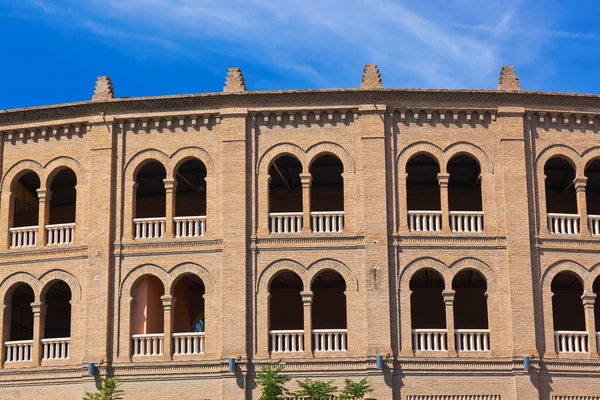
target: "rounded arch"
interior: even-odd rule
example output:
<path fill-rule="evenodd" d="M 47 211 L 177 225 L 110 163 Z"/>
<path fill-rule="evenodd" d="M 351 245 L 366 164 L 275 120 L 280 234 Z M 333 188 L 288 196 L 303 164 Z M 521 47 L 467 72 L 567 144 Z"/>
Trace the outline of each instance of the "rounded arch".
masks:
<path fill-rule="evenodd" d="M 570 272 L 579 278 L 579 279 L 585 292 L 588 288 L 584 284 L 589 281 L 590 272 L 579 263 L 569 260 L 562 260 L 553 264 L 546 270 L 542 276 L 542 290 L 547 293 L 551 293 L 551 285 L 556 275 L 562 272 Z"/>
<path fill-rule="evenodd" d="M 44 187 L 49 188 L 54 177 L 61 171 L 68 168 L 72 170 L 75 173 L 78 185 L 81 184 L 85 184 L 87 180 L 86 171 L 80 163 L 74 159 L 69 157 L 59 157 L 52 160 L 44 166 L 44 171 L 45 175 L 40 178 L 44 183 Z"/>
<path fill-rule="evenodd" d="M 272 280 L 277 273 L 286 270 L 297 274 L 302 279 L 304 288 L 308 287 L 305 277 L 305 274 L 307 270 L 303 265 L 298 262 L 288 259 L 282 259 L 284 260 L 279 260 L 272 263 L 263 270 L 258 279 L 257 289 L 257 293 L 268 292 Z"/>
<path fill-rule="evenodd" d="M 2 191 L 4 192 L 8 191 L 13 192 L 16 184 L 20 178 L 24 175 L 29 172 L 35 172 L 40 179 L 40 183 L 43 182 L 42 178 L 44 174 L 42 165 L 32 160 L 22 160 L 10 167 L 4 176 L 2 184 Z"/>
<path fill-rule="evenodd" d="M 454 262 L 450 267 L 452 274 L 452 280 L 460 273 L 465 270 L 473 270 L 477 271 L 482 274 L 486 281 L 489 288 L 497 285 L 497 277 L 495 273 L 491 267 L 482 261 L 474 258 L 464 258 Z"/>
<path fill-rule="evenodd" d="M 297 145 L 290 143 L 281 143 L 273 146 L 264 153 L 258 163 L 257 173 L 259 174 L 268 175 L 270 166 L 273 161 L 285 155 L 289 155 L 297 158 L 301 164 L 304 172 L 307 172 L 307 160 L 306 152 Z"/>
<path fill-rule="evenodd" d="M 399 282 L 403 287 L 408 288 L 413 275 L 422 269 L 430 269 L 435 271 L 440 274 L 444 281 L 445 288 L 448 289 L 451 284 L 451 276 L 448 267 L 442 262 L 436 259 L 429 257 L 425 257 L 414 260 L 407 265 L 399 276 Z M 398 285 L 399 289 L 400 285 Z"/>
<path fill-rule="evenodd" d="M 169 282 L 170 282 L 168 273 L 165 270 L 158 266 L 153 264 L 146 264 L 137 267 L 130 271 L 124 279 L 121 285 L 120 293 L 120 297 L 124 297 L 127 296 L 132 297 L 132 290 L 138 280 L 144 276 L 151 275 L 157 277 L 162 283 L 165 290 L 170 287 Z"/>
<path fill-rule="evenodd" d="M 571 164 L 576 173 L 576 177 L 580 177 L 583 172 L 581 167 L 582 163 L 582 159 L 578 152 L 570 147 L 563 145 L 551 145 L 540 152 L 536 160 L 536 169 L 539 176 L 543 177 L 544 173 L 544 168 L 548 160 L 554 157 L 561 157 Z"/>
<path fill-rule="evenodd" d="M 137 174 L 143 166 L 150 162 L 155 161 L 163 165 L 167 172 L 167 179 L 172 179 L 173 168 L 171 168 L 171 159 L 164 153 L 155 149 L 147 149 L 139 152 L 129 160 L 125 168 L 125 175 L 128 180 L 134 181 Z"/>
<path fill-rule="evenodd" d="M 40 285 L 39 281 L 32 275 L 23 272 L 19 272 L 11 275 L 4 279 L 0 285 L 0 297 L 6 306 L 8 297 L 12 294 L 12 290 L 21 284 L 25 283 L 31 287 L 35 295 L 36 301 L 39 301 Z"/>
<path fill-rule="evenodd" d="M 444 167 L 447 171 L 447 165 L 455 156 L 463 154 L 471 157 L 477 161 L 481 169 L 482 174 L 494 172 L 493 164 L 488 155 L 479 147 L 473 144 L 466 142 L 458 142 L 447 147 L 444 152 L 445 154 L 445 165 Z"/>
<path fill-rule="evenodd" d="M 197 147 L 187 147 L 179 150 L 174 153 L 170 158 L 170 162 L 172 166 L 171 176 L 175 176 L 176 173 L 183 163 L 191 159 L 197 159 L 201 161 L 205 166 L 207 170 L 207 175 L 213 176 L 215 172 L 215 164 L 208 152 L 201 148 Z"/>
<path fill-rule="evenodd" d="M 581 165 L 584 169 L 588 167 L 591 162 L 595 160 L 600 159 L 600 147 L 594 147 L 592 148 L 585 150 L 581 156 Z"/>
<path fill-rule="evenodd" d="M 194 275 L 201 279 L 205 286 L 208 292 L 213 293 L 215 289 L 216 282 L 208 270 L 201 265 L 189 262 L 185 262 L 178 265 L 171 269 L 168 274 L 169 278 L 168 287 L 165 283 L 165 290 L 171 295 L 173 295 L 174 288 L 179 280 L 187 275 Z"/>
<path fill-rule="evenodd" d="M 338 144 L 330 142 L 321 142 L 310 147 L 306 153 L 307 159 L 311 161 L 304 167 L 309 171 L 312 164 L 317 158 L 323 155 L 328 154 L 335 156 L 341 161 L 345 172 L 355 173 L 355 164 L 350 154 L 343 147 Z"/>
<path fill-rule="evenodd" d="M 600 263 L 596 263 L 589 271 L 589 275 L 585 278 L 584 283 L 584 291 L 586 292 L 590 292 L 590 294 L 593 290 L 593 285 L 596 280 L 600 277 Z"/>
<path fill-rule="evenodd" d="M 73 300 L 81 300 L 82 291 L 78 280 L 74 276 L 67 272 L 62 270 L 52 270 L 47 272 L 39 278 L 39 282 L 41 286 L 40 297 L 40 301 L 44 302 L 47 291 L 53 283 L 60 280 L 66 283 L 70 288 Z"/>
<path fill-rule="evenodd" d="M 440 167 L 440 172 L 445 172 L 444 153 L 442 149 L 435 145 L 431 143 L 427 142 L 416 142 L 404 148 L 402 152 L 398 156 L 396 162 L 398 168 L 402 168 L 401 171 L 406 171 L 406 165 L 410 159 L 420 154 L 425 154 L 433 158 L 437 162 Z"/>
<path fill-rule="evenodd" d="M 308 288 L 311 287 L 316 276 L 321 272 L 325 270 L 331 270 L 339 273 L 346 283 L 347 289 L 351 289 L 358 292 L 358 280 L 349 267 L 340 261 L 333 259 L 327 258 L 325 259 L 321 259 L 311 264 L 307 270 L 308 276 L 306 280 L 308 284 L 304 286 Z"/>

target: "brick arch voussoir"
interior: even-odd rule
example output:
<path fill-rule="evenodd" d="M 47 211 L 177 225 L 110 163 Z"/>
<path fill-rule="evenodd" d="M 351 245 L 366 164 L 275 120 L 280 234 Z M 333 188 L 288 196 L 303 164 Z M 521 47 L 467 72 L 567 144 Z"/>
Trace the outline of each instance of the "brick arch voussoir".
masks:
<path fill-rule="evenodd" d="M 421 154 L 425 154 L 435 159 L 439 166 L 441 174 L 445 172 L 445 165 L 444 158 L 445 156 L 443 150 L 434 144 L 427 142 L 416 142 L 404 148 L 397 158 L 396 163 L 399 175 L 405 173 L 407 163 L 415 156 Z"/>
<path fill-rule="evenodd" d="M 158 266 L 153 264 L 147 264 L 136 267 L 128 273 L 122 282 L 120 290 L 120 297 L 127 298 L 131 298 L 134 285 L 141 277 L 149 275 L 155 276 L 162 282 L 165 292 L 166 292 L 169 287 L 170 279 L 169 274 L 165 270 Z"/>
<path fill-rule="evenodd" d="M 81 286 L 78 280 L 74 276 L 67 272 L 62 270 L 52 270 L 45 273 L 39 280 L 42 288 L 40 294 L 40 299 L 42 302 L 45 301 L 45 297 L 47 292 L 53 283 L 57 281 L 62 281 L 66 283 L 69 287 L 71 292 L 71 299 L 77 301 L 81 300 L 82 292 Z"/>
<path fill-rule="evenodd" d="M 161 151 L 154 149 L 147 149 L 139 152 L 130 159 L 125 167 L 125 176 L 128 181 L 133 182 L 138 171 L 146 164 L 152 161 L 156 161 L 162 164 L 166 171 L 166 179 L 173 179 L 172 173 L 173 169 L 171 165 L 171 158 Z"/>
<path fill-rule="evenodd" d="M 321 259 L 311 264 L 307 271 L 307 277 L 308 285 L 304 290 L 312 290 L 312 285 L 315 278 L 322 272 L 328 270 L 334 271 L 340 274 L 346 283 L 346 290 L 358 291 L 359 289 L 358 279 L 348 266 L 340 261 L 333 259 Z"/>
<path fill-rule="evenodd" d="M 269 171 L 268 170 L 272 161 L 281 156 L 289 154 L 296 157 L 302 165 L 303 172 L 308 172 L 307 163 L 307 155 L 305 151 L 297 145 L 290 143 L 280 143 L 269 148 L 263 155 L 259 161 L 257 170 L 260 175 L 268 175 Z"/>
<path fill-rule="evenodd" d="M 81 164 L 76 160 L 72 158 L 68 157 L 59 157 L 52 160 L 45 165 L 44 170 L 43 182 L 45 182 L 45 186 L 48 190 L 50 188 L 51 182 L 58 173 L 64 169 L 69 168 L 75 173 L 77 181 L 77 185 L 84 184 L 87 182 L 87 175 L 85 170 Z"/>
<path fill-rule="evenodd" d="M 22 160 L 11 166 L 5 174 L 2 183 L 2 192 L 11 192 L 13 191 L 18 179 L 27 172 L 31 171 L 37 174 L 40 180 L 40 185 L 44 182 L 43 179 L 44 174 L 43 167 L 40 163 L 32 160 Z"/>
<path fill-rule="evenodd" d="M 570 260 L 563 260 L 553 264 L 546 270 L 542 276 L 542 292 L 544 293 L 551 294 L 551 285 L 554 278 L 561 272 L 571 272 L 580 279 L 584 292 L 586 291 L 586 284 L 590 279 L 590 272 L 585 267 L 578 263 Z"/>
<path fill-rule="evenodd" d="M 434 258 L 428 257 L 424 257 L 413 261 L 406 266 L 399 277 L 399 281 L 397 286 L 400 290 L 404 289 L 408 290 L 410 286 L 410 282 L 413 276 L 419 271 L 423 269 L 430 269 L 439 273 L 444 281 L 445 290 L 451 290 L 451 286 L 452 278 L 450 270 L 446 264 Z"/>
<path fill-rule="evenodd" d="M 330 142 L 321 142 L 310 147 L 306 153 L 308 162 L 307 168 L 309 171 L 312 164 L 317 158 L 323 155 L 330 154 L 335 156 L 342 162 L 345 172 L 355 173 L 355 164 L 353 159 L 347 150 L 338 144 Z"/>
<path fill-rule="evenodd" d="M 209 153 L 205 150 L 201 148 L 197 147 L 187 147 L 181 149 L 177 151 L 170 157 L 171 161 L 170 161 L 172 169 L 171 174 L 174 176 L 183 163 L 191 159 L 197 159 L 201 161 L 205 166 L 207 171 L 207 176 L 213 176 L 215 173 L 215 164 L 212 158 Z"/>
<path fill-rule="evenodd" d="M 543 179 L 544 173 L 544 168 L 547 161 L 552 158 L 558 156 L 568 161 L 572 166 L 575 169 L 576 177 L 583 177 L 583 160 L 579 153 L 570 147 L 563 145 L 551 145 L 540 152 L 540 153 L 536 159 L 536 167 L 537 175 Z"/>
<path fill-rule="evenodd" d="M 41 286 L 40 282 L 32 275 L 28 273 L 22 272 L 18 272 L 11 275 L 4 279 L 0 285 L 0 299 L 2 299 L 4 303 L 2 304 L 7 304 L 8 296 L 12 291 L 18 284 L 25 283 L 29 285 L 32 289 L 34 293 L 35 301 L 39 301 L 40 298 Z"/>
<path fill-rule="evenodd" d="M 171 296 L 174 294 L 174 290 L 176 285 L 181 278 L 187 275 L 194 275 L 201 279 L 205 287 L 207 293 L 214 293 L 216 284 L 214 279 L 208 270 L 201 265 L 189 262 L 188 262 L 177 265 L 168 272 L 169 279 L 168 284 L 165 288 Z"/>
<path fill-rule="evenodd" d="M 458 260 L 450 265 L 451 277 L 452 275 L 452 282 L 456 276 L 461 272 L 465 270 L 473 270 L 477 271 L 482 274 L 486 281 L 487 289 L 493 288 L 497 288 L 497 276 L 492 268 L 487 264 L 480 260 L 471 257 Z"/>
<path fill-rule="evenodd" d="M 596 160 L 600 160 L 600 147 L 594 147 L 587 150 L 582 154 L 581 165 L 583 169 L 582 173 L 584 174 L 585 173 L 585 169 L 591 161 Z"/>
<path fill-rule="evenodd" d="M 444 151 L 446 164 L 445 168 L 447 171 L 447 165 L 453 157 L 462 154 L 468 155 L 474 158 L 479 163 L 482 174 L 493 174 L 494 170 L 493 164 L 486 152 L 476 145 L 466 142 L 458 142 L 447 147 Z"/>
<path fill-rule="evenodd" d="M 268 293 L 271 281 L 275 275 L 282 271 L 288 271 L 296 273 L 299 276 L 303 283 L 303 290 L 307 290 L 308 286 L 306 277 L 307 269 L 301 263 L 288 259 L 279 260 L 272 263 L 263 270 L 258 279 L 257 289 L 257 293 Z"/>

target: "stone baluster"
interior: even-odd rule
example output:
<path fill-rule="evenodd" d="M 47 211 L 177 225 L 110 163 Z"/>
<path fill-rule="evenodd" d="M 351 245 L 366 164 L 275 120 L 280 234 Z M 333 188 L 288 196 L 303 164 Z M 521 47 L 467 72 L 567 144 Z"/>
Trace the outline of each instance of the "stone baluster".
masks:
<path fill-rule="evenodd" d="M 166 208 L 165 213 L 166 219 L 164 236 L 166 240 L 172 240 L 174 237 L 174 220 L 176 209 L 176 198 L 177 182 L 174 178 L 173 180 L 163 179 L 166 195 Z"/>
<path fill-rule="evenodd" d="M 576 192 L 578 215 L 579 213 L 580 218 L 579 222 L 580 226 L 579 232 L 582 237 L 590 237 L 590 232 L 588 224 L 588 218 L 586 198 L 586 191 L 587 177 L 583 177 L 581 178 L 576 178 L 574 181 L 574 185 Z"/>
<path fill-rule="evenodd" d="M 441 223 L 442 225 L 441 232 L 448 234 L 451 232 L 450 228 L 450 224 L 449 203 L 448 194 L 449 174 L 443 174 L 439 173 L 438 176 L 438 182 L 440 187 L 441 207 Z"/>
<path fill-rule="evenodd" d="M 311 209 L 311 187 L 312 177 L 310 173 L 301 173 L 300 178 L 302 186 L 302 198 L 303 210 L 302 233 L 311 233 L 311 217 L 310 213 Z"/>
<path fill-rule="evenodd" d="M 586 325 L 588 336 L 588 349 L 590 358 L 600 358 L 600 355 L 598 354 L 597 337 L 596 331 L 595 312 L 595 302 L 597 297 L 596 293 L 588 293 L 583 293 L 582 300 L 584 309 Z"/>
<path fill-rule="evenodd" d="M 173 345 L 172 335 L 174 328 L 174 312 L 176 301 L 176 297 L 169 295 L 165 295 L 161 297 L 163 307 L 163 311 L 164 318 L 163 329 L 164 333 L 163 342 L 163 352 L 165 360 L 171 360 L 173 356 L 172 344 Z"/>
<path fill-rule="evenodd" d="M 43 247 L 46 245 L 47 241 L 46 225 L 50 224 L 49 223 L 49 215 L 51 195 L 51 191 L 49 190 L 37 189 L 39 203 L 38 234 L 36 246 L 39 247 Z"/>
<path fill-rule="evenodd" d="M 447 340 L 447 349 L 449 355 L 456 355 L 455 335 L 454 320 L 454 310 L 453 308 L 454 304 L 455 290 L 444 290 L 442 293 L 444 300 L 446 316 Z"/>
<path fill-rule="evenodd" d="M 313 350 L 312 341 L 312 303 L 314 298 L 314 294 L 310 291 L 302 291 L 301 295 L 303 303 L 304 319 L 304 350 L 306 354 L 311 354 Z"/>
<path fill-rule="evenodd" d="M 35 302 L 31 304 L 33 315 L 33 337 L 32 358 L 32 362 L 34 366 L 39 366 L 41 362 L 42 352 L 42 347 L 41 340 L 44 336 L 47 305 L 43 303 L 39 302 Z"/>

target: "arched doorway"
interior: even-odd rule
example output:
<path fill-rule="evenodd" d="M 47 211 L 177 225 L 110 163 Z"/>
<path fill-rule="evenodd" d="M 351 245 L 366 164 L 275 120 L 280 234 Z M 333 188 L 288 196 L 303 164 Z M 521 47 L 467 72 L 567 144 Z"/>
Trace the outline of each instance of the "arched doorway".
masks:
<path fill-rule="evenodd" d="M 207 171 L 203 162 L 195 158 L 192 158 L 183 163 L 177 170 L 175 174 L 177 183 L 176 193 L 174 225 L 176 238 L 204 236 L 206 229 L 207 195 L 207 187 L 206 183 Z"/>
<path fill-rule="evenodd" d="M 455 155 L 448 163 L 447 168 L 449 174 L 448 195 L 450 218 L 450 227 L 453 232 L 482 232 L 484 228 L 482 201 L 481 174 L 481 169 L 479 163 L 471 156 L 464 154 Z"/>
<path fill-rule="evenodd" d="M 410 232 L 433 231 L 440 231 L 442 228 L 440 187 L 438 180 L 438 175 L 440 172 L 440 168 L 436 160 L 431 156 L 427 154 L 418 154 L 410 159 L 406 166 L 406 195 L 408 218 L 408 224 Z"/>
<path fill-rule="evenodd" d="M 50 185 L 51 195 L 49 207 L 48 225 L 46 227 L 48 245 L 57 245 L 73 243 L 75 233 L 76 211 L 76 199 L 77 195 L 76 190 L 77 182 L 77 178 L 73 170 L 69 168 L 64 168 L 57 173 L 52 180 Z"/>
<path fill-rule="evenodd" d="M 34 318 L 32 304 L 36 300 L 32 287 L 25 283 L 19 283 L 11 289 L 7 295 L 10 313 L 4 318 L 9 318 L 9 331 L 5 338 L 9 340 L 5 342 L 6 360 L 7 363 L 32 361 Z"/>
<path fill-rule="evenodd" d="M 205 293 L 205 286 L 201 279 L 195 275 L 189 274 L 179 279 L 174 288 L 173 295 L 175 299 L 173 335 L 174 343 L 174 355 L 195 355 L 204 353 L 205 345 L 204 335 L 206 328 L 205 303 L 204 297 Z"/>
<path fill-rule="evenodd" d="M 38 175 L 33 172 L 27 172 L 18 180 L 13 189 L 12 197 L 13 201 L 13 207 L 11 211 L 10 246 L 14 248 L 23 247 L 31 247 L 37 245 L 39 220 L 39 204 L 38 189 L 40 189 L 40 180 Z"/>
<path fill-rule="evenodd" d="M 557 353 L 588 353 L 588 341 L 585 317 L 582 299 L 583 291 L 582 282 L 578 276 L 568 271 L 563 271 L 555 276 L 551 285 L 552 295 L 552 310 L 556 349 Z"/>
<path fill-rule="evenodd" d="M 71 335 L 71 300 L 72 296 L 70 288 L 64 281 L 59 280 L 51 284 L 45 293 L 45 303 L 47 307 L 44 328 L 44 335 L 42 341 L 42 360 L 59 360 L 69 358 Z"/>
<path fill-rule="evenodd" d="M 548 223 L 548 227 L 551 234 L 569 234 L 574 235 L 580 233 L 580 224 L 577 206 L 577 199 L 574 184 L 575 174 L 575 170 L 571 164 L 563 158 L 557 156 L 549 159 L 544 166 L 546 199 L 546 204 Z"/>
<path fill-rule="evenodd" d="M 320 156 L 312 162 L 310 168 L 311 180 L 310 194 L 311 200 L 311 225 L 313 233 L 339 233 L 343 232 L 344 222 L 344 184 L 342 175 L 343 171 L 343 164 L 336 156 L 328 154 Z"/>
<path fill-rule="evenodd" d="M 413 347 L 414 351 L 447 351 L 447 339 L 446 316 L 444 300 L 442 294 L 445 287 L 444 279 L 439 273 L 432 269 L 425 268 L 416 272 L 412 277 L 409 285 L 411 292 L 411 322 L 413 337 Z"/>
<path fill-rule="evenodd" d="M 302 298 L 300 293 L 303 289 L 302 281 L 298 275 L 290 271 L 281 271 L 272 278 L 269 287 L 269 322 L 270 350 L 272 353 L 289 352 L 299 352 L 304 351 L 304 314 Z"/>
<path fill-rule="evenodd" d="M 139 279 L 134 286 L 133 291 L 132 329 L 133 349 L 133 356 L 154 356 L 163 354 L 164 332 L 164 310 L 161 297 L 164 295 L 164 286 L 160 279 L 150 274 Z"/>
<path fill-rule="evenodd" d="M 479 271 L 467 269 L 462 271 L 455 276 L 452 286 L 455 291 L 454 304 L 454 319 L 456 339 L 457 351 L 489 351 L 490 347 L 487 299 L 487 285 L 485 277 Z"/>
<path fill-rule="evenodd" d="M 308 221 L 303 221 L 302 214 L 303 209 L 302 196 L 302 186 L 300 178 L 300 174 L 302 171 L 302 165 L 298 159 L 289 155 L 285 155 L 272 162 L 269 171 L 269 219 L 270 233 L 286 234 L 289 233 L 298 233 L 302 230 L 303 223 L 308 223 Z"/>
<path fill-rule="evenodd" d="M 154 239 L 164 237 L 166 216 L 166 191 L 164 181 L 166 178 L 166 171 L 164 166 L 160 163 L 156 161 L 151 161 L 144 165 L 137 173 L 135 179 L 136 187 L 135 191 L 134 220 L 134 235 L 135 239 Z"/>
<path fill-rule="evenodd" d="M 330 270 L 324 270 L 317 275 L 313 280 L 311 288 L 313 293 L 312 314 L 313 344 L 315 352 L 336 351 L 345 351 L 348 349 L 347 326 L 347 304 L 345 292 L 346 288 L 346 284 L 343 278 L 338 272 Z"/>

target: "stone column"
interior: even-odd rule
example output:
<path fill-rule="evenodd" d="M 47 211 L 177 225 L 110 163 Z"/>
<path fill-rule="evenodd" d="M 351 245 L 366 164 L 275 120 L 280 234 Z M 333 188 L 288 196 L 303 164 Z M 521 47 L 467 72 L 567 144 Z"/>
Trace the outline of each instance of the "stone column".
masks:
<path fill-rule="evenodd" d="M 173 356 L 172 336 L 174 325 L 174 310 L 176 302 L 176 298 L 170 295 L 161 296 L 163 307 L 164 320 L 163 329 L 164 333 L 163 344 L 163 355 L 166 360 L 172 360 Z"/>
<path fill-rule="evenodd" d="M 312 305 L 314 294 L 310 291 L 304 291 L 300 293 L 302 297 L 304 317 L 304 351 L 306 355 L 312 355 L 313 350 L 312 341 Z"/>
<path fill-rule="evenodd" d="M 166 219 L 165 226 L 165 232 L 164 236 L 167 241 L 173 239 L 175 234 L 174 229 L 174 222 L 173 218 L 175 217 L 176 209 L 176 197 L 177 181 L 174 179 L 171 180 L 165 179 L 163 181 L 165 186 L 166 196 L 166 206 L 165 215 Z"/>
<path fill-rule="evenodd" d="M 583 177 L 581 178 L 576 178 L 574 181 L 574 186 L 576 191 L 577 205 L 578 213 L 580 217 L 580 235 L 583 237 L 590 237 L 590 232 L 588 224 L 588 218 L 586 196 L 586 191 L 587 177 Z"/>
<path fill-rule="evenodd" d="M 49 222 L 49 212 L 51 196 L 51 191 L 49 190 L 37 189 L 39 204 L 38 232 L 38 236 L 36 246 L 39 247 L 43 247 L 47 244 L 46 226 Z"/>
<path fill-rule="evenodd" d="M 302 185 L 302 196 L 303 212 L 302 233 L 312 233 L 311 226 L 311 187 L 312 177 L 310 173 L 301 173 L 300 178 Z"/>
<path fill-rule="evenodd" d="M 589 354 L 590 358 L 600 358 L 598 351 L 598 343 L 596 333 L 595 310 L 596 293 L 584 293 L 581 298 L 583 303 L 585 316 L 586 326 L 588 334 L 588 346 Z"/>
<path fill-rule="evenodd" d="M 454 322 L 454 312 L 453 308 L 454 304 L 455 290 L 444 290 L 442 293 L 444 300 L 446 315 L 447 337 L 448 355 L 456 355 L 455 333 Z"/>
<path fill-rule="evenodd" d="M 33 365 L 38 366 L 41 364 L 42 352 L 42 345 L 41 340 L 44 336 L 45 325 L 45 321 L 47 306 L 46 304 L 39 302 L 31 303 L 33 314 L 33 337 L 32 360 Z"/>
<path fill-rule="evenodd" d="M 444 233 L 451 233 L 450 224 L 449 203 L 448 194 L 449 174 L 444 174 L 438 173 L 438 182 L 440 187 L 441 207 L 441 211 L 442 227 L 441 231 Z"/>

